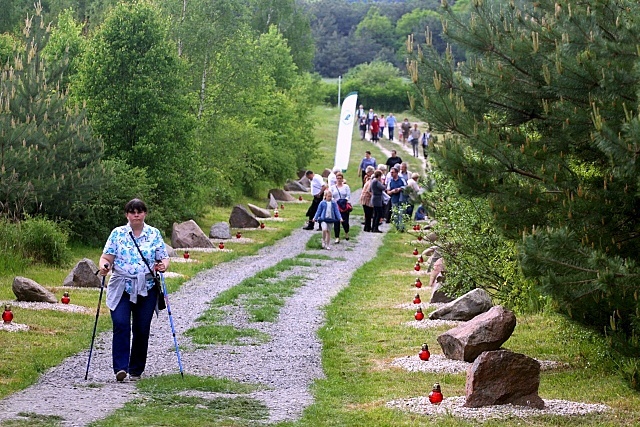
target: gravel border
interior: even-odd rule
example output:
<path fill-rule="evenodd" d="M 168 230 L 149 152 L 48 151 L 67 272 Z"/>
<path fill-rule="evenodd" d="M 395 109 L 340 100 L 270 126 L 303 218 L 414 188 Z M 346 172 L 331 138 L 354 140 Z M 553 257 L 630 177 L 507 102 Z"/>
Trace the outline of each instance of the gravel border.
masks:
<path fill-rule="evenodd" d="M 386 407 L 397 409 L 408 412 L 431 416 L 453 416 L 483 422 L 493 419 L 524 418 L 546 415 L 571 416 L 578 416 L 593 413 L 602 413 L 612 410 L 608 406 L 601 404 L 593 404 L 551 399 L 544 400 L 545 409 L 537 409 L 520 406 L 508 405 L 496 405 L 479 408 L 470 408 L 464 407 L 465 397 L 461 396 L 455 397 L 446 397 L 440 405 L 432 405 L 426 396 L 412 398 L 392 400 L 386 403 Z"/>

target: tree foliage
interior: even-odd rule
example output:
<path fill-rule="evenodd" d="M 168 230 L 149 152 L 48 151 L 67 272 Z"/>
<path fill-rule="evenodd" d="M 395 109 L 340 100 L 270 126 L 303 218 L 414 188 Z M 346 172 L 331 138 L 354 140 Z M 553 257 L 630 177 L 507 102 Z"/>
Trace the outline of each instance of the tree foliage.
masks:
<path fill-rule="evenodd" d="M 467 61 L 461 61 L 449 52 L 440 56 L 429 43 L 416 52 L 409 66 L 419 110 L 446 138 L 435 154 L 440 168 L 455 179 L 461 193 L 487 198 L 497 230 L 511 240 L 525 239 L 521 249 L 523 270 L 538 282 L 541 290 L 555 299 L 560 310 L 583 322 L 609 331 L 611 342 L 628 355 L 640 356 L 637 338 L 640 330 L 637 276 L 640 272 L 637 263 L 639 250 L 638 143 L 639 138 L 637 49 L 639 34 L 637 17 L 640 7 L 637 2 L 622 0 L 596 1 L 562 4 L 552 1 L 506 3 L 493 0 L 472 3 L 470 20 L 464 19 L 447 7 L 446 37 L 467 49 Z"/>
<path fill-rule="evenodd" d="M 203 172 L 198 155 L 198 148 L 192 135 L 195 122 L 189 111 L 188 83 L 184 77 L 185 66 L 177 56 L 174 46 L 168 38 L 168 25 L 155 8 L 148 2 L 137 2 L 130 4 L 122 4 L 113 9 L 98 32 L 91 41 L 76 89 L 79 98 L 85 101 L 94 129 L 104 140 L 106 158 L 120 159 L 131 167 L 143 168 L 156 187 L 155 202 L 164 209 L 164 216 L 169 223 L 193 212 L 193 208 L 199 204 L 197 185 Z"/>
<path fill-rule="evenodd" d="M 405 111 L 408 107 L 408 102 L 407 93 L 410 88 L 408 84 L 400 77 L 400 71 L 390 63 L 375 61 L 369 64 L 362 64 L 355 67 L 345 75 L 344 84 L 344 93 L 348 93 L 354 91 L 358 92 L 358 102 L 362 104 L 380 111 L 388 110 L 393 111 Z"/>
<path fill-rule="evenodd" d="M 66 56 L 48 62 L 42 53 L 50 33 L 50 27 L 46 24 L 39 4 L 26 21 L 23 31 L 24 39 L 19 44 L 12 63 L 5 65 L 0 74 L 0 214 L 11 219 L 22 219 L 24 215 L 40 213 L 55 218 L 69 219 L 73 214 L 74 207 L 87 202 L 95 189 L 100 187 L 104 177 L 104 171 L 99 162 L 103 152 L 101 142 L 93 137 L 83 109 L 69 107 L 63 78 L 68 62 Z"/>

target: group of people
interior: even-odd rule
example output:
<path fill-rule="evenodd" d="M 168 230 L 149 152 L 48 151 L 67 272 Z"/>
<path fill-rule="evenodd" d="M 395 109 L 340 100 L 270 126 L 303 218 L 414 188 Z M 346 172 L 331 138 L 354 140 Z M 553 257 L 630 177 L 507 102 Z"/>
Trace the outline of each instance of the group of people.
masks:
<path fill-rule="evenodd" d="M 396 226 L 402 230 L 402 215 L 412 216 L 417 220 L 425 219 L 426 215 L 424 207 L 420 205 L 415 209 L 416 196 L 421 192 L 419 184 L 420 177 L 418 173 L 408 172 L 407 165 L 397 154 L 396 150 L 392 150 L 391 155 L 384 164 L 378 165 L 375 158 L 371 157 L 371 153 L 367 151 L 359 166 L 358 174 L 362 177 L 363 186 L 360 201 L 364 211 L 364 232 L 380 232 L 379 227 L 384 220 L 389 224 L 395 211 Z"/>
<path fill-rule="evenodd" d="M 379 118 L 371 107 L 367 113 L 362 105 L 359 105 L 356 115 L 359 125 L 360 139 L 364 141 L 369 133 L 371 142 L 376 143 L 383 138 L 384 128 L 388 129 L 388 140 L 394 141 L 394 133 L 397 123 L 396 119 L 391 112 L 386 119 L 383 113 Z M 419 147 L 422 146 L 424 159 L 428 157 L 428 148 L 431 141 L 431 132 L 428 128 L 424 133 L 420 130 L 417 123 L 411 124 L 406 117 L 400 125 L 399 137 L 404 147 L 409 142 L 413 149 L 413 157 L 419 157 Z"/>
<path fill-rule="evenodd" d="M 393 142 L 394 136 L 394 131 L 397 123 L 396 119 L 393 115 L 393 113 L 389 113 L 388 118 L 383 114 L 379 116 L 371 109 L 367 112 L 364 110 L 363 105 L 360 105 L 356 113 L 356 117 L 358 121 L 361 140 L 365 139 L 368 132 L 370 135 L 370 140 L 374 143 L 376 143 L 383 138 L 384 130 L 388 128 L 388 139 Z"/>

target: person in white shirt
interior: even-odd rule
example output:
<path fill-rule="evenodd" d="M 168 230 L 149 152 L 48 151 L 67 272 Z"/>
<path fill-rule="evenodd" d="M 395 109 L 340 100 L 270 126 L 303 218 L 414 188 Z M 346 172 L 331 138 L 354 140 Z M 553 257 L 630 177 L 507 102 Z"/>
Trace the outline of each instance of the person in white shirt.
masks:
<path fill-rule="evenodd" d="M 314 174 L 312 170 L 307 170 L 305 175 L 310 181 L 311 192 L 313 197 L 312 203 L 308 210 L 307 209 L 306 215 L 309 219 L 307 226 L 302 228 L 308 230 L 314 230 L 314 224 L 313 219 L 320 203 L 322 201 L 324 192 L 327 188 L 321 176 Z"/>
<path fill-rule="evenodd" d="M 336 175 L 339 171 L 340 173 L 340 168 L 336 167 L 334 167 L 334 168 L 328 176 L 327 179 L 328 187 L 330 188 L 335 185 L 336 185 L 337 180 L 336 179 Z"/>

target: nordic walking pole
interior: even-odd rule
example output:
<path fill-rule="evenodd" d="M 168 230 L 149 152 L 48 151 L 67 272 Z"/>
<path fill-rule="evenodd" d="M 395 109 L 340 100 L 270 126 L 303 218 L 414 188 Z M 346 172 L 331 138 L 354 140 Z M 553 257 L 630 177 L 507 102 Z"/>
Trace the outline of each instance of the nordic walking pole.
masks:
<path fill-rule="evenodd" d="M 184 379 L 183 367 L 182 365 L 180 352 L 177 340 L 176 335 L 171 309 L 168 296 L 168 292 L 166 286 L 163 273 L 159 272 L 158 273 L 160 276 L 162 284 L 162 289 L 164 297 L 166 303 L 167 311 L 169 319 L 172 332 L 175 349 L 180 372 L 182 379 Z"/>
<path fill-rule="evenodd" d="M 95 320 L 92 337 L 90 349 L 87 366 L 84 380 L 87 380 L 89 371 L 92 354 L 96 332 L 102 298 L 105 285 L 105 280 L 106 276 L 103 275 L 100 289 L 99 298 L 96 315 Z M 108 269 L 109 264 L 105 264 L 104 267 Z M 96 273 L 96 276 L 99 272 L 99 269 Z"/>

